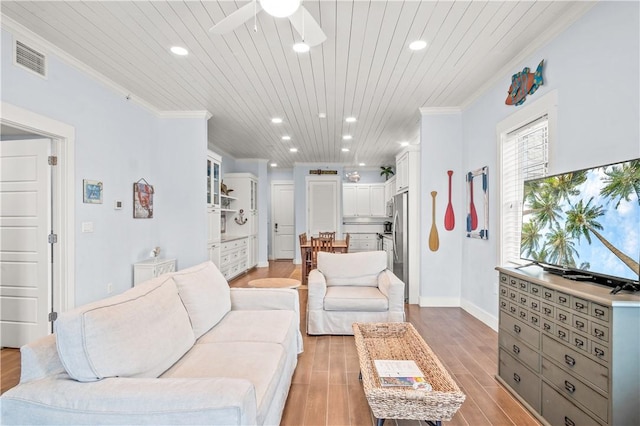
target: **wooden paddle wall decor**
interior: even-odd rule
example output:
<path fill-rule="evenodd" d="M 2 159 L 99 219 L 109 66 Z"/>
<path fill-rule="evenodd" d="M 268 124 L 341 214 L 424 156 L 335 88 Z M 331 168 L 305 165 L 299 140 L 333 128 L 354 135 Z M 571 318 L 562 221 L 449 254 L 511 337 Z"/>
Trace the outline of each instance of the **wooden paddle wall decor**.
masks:
<path fill-rule="evenodd" d="M 488 165 L 484 167 L 468 172 L 466 176 L 467 188 L 467 205 L 466 228 L 466 236 L 470 238 L 488 239 L 489 208 L 488 189 Z M 479 208 L 475 207 L 478 202 Z"/>
<path fill-rule="evenodd" d="M 454 229 L 455 225 L 455 216 L 452 204 L 452 180 L 453 170 L 447 170 L 448 178 L 448 202 L 445 214 L 444 223 L 445 230 L 450 231 Z"/>
<path fill-rule="evenodd" d="M 430 232 L 429 237 L 429 250 L 436 252 L 439 248 L 439 240 L 438 231 L 436 225 L 436 220 L 435 216 L 436 208 L 436 198 L 437 194 L 436 190 L 431 192 L 432 200 L 432 223 Z"/>

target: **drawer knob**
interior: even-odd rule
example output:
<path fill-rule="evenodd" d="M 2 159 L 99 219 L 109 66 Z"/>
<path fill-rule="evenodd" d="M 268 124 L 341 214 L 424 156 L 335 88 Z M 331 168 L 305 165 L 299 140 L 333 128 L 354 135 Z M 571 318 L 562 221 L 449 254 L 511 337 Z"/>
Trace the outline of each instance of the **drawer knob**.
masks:
<path fill-rule="evenodd" d="M 518 333 L 522 332 L 521 331 L 521 329 L 518 325 L 514 325 L 514 327 L 513 327 L 515 332 Z"/>
<path fill-rule="evenodd" d="M 525 311 L 521 311 L 520 314 L 521 317 L 524 318 L 526 317 L 526 313 Z"/>
<path fill-rule="evenodd" d="M 527 300 L 525 297 L 521 297 L 520 300 L 520 301 L 522 304 L 526 304 Z"/>
<path fill-rule="evenodd" d="M 521 353 L 520 352 L 520 348 L 517 345 L 513 345 L 513 352 L 517 354 Z"/>
<path fill-rule="evenodd" d="M 597 357 L 603 357 L 604 355 L 604 351 L 599 348 L 595 348 L 594 351 Z"/>
<path fill-rule="evenodd" d="M 558 336 L 564 339 L 566 337 L 566 333 L 562 330 L 558 330 Z"/>
<path fill-rule="evenodd" d="M 580 321 L 581 320 L 576 320 L 576 327 L 582 329 L 586 326 L 585 325 L 584 322 Z"/>
<path fill-rule="evenodd" d="M 566 322 L 567 318 L 567 316 L 563 314 L 559 314 L 559 319 L 564 322 Z"/>
<path fill-rule="evenodd" d="M 546 323 L 545 322 L 544 327 L 545 331 L 549 331 L 551 328 L 550 324 Z"/>
<path fill-rule="evenodd" d="M 533 309 L 537 309 L 538 305 L 536 302 L 532 302 L 531 305 Z"/>
<path fill-rule="evenodd" d="M 565 426 L 575 426 L 575 422 L 571 420 L 571 419 L 566 416 L 564 418 L 564 422 Z"/>
<path fill-rule="evenodd" d="M 513 314 L 514 313 L 516 312 L 516 308 L 512 306 L 511 308 L 510 306 L 510 310 Z"/>
<path fill-rule="evenodd" d="M 514 373 L 513 377 L 515 382 L 518 383 L 520 383 L 521 379 L 519 375 L 515 373 Z"/>
<path fill-rule="evenodd" d="M 549 292 L 546 292 L 545 291 L 544 296 L 546 299 L 550 299 L 552 296 L 553 295 Z"/>
<path fill-rule="evenodd" d="M 596 316 L 604 316 L 604 311 L 602 309 L 596 308 L 594 311 Z"/>
<path fill-rule="evenodd" d="M 578 347 L 583 347 L 584 345 L 584 341 L 578 338 L 575 338 L 575 345 Z"/>
<path fill-rule="evenodd" d="M 531 289 L 532 293 L 536 293 L 537 295 L 538 291 L 538 288 L 534 287 Z"/>
<path fill-rule="evenodd" d="M 559 302 L 561 303 L 565 303 L 567 302 L 567 298 L 562 296 L 559 297 Z"/>
<path fill-rule="evenodd" d="M 570 366 L 574 366 L 576 362 L 575 359 L 570 356 L 565 354 L 565 363 Z"/>
<path fill-rule="evenodd" d="M 545 306 L 544 311 L 544 312 L 547 316 L 548 315 L 551 313 L 551 309 L 550 308 L 546 308 Z"/>
<path fill-rule="evenodd" d="M 538 318 L 534 316 L 531 317 L 531 322 L 535 324 L 537 324 L 538 320 Z"/>
<path fill-rule="evenodd" d="M 596 328 L 594 331 L 596 337 L 601 338 L 604 336 L 604 332 L 603 331 Z"/>
<path fill-rule="evenodd" d="M 586 307 L 585 306 L 584 304 L 579 302 L 575 302 L 575 305 L 576 309 L 582 310 Z"/>
<path fill-rule="evenodd" d="M 565 383 L 565 389 L 570 393 L 574 393 L 576 389 L 575 387 L 576 386 L 571 383 L 565 380 L 564 385 Z"/>

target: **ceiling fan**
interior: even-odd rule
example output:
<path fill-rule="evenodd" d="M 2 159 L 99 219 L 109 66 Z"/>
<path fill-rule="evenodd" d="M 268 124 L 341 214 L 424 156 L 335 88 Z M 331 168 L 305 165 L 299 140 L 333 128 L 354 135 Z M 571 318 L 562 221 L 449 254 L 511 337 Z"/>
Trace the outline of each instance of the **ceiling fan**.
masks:
<path fill-rule="evenodd" d="M 234 30 L 249 20 L 262 10 L 274 17 L 281 18 L 287 17 L 295 29 L 301 36 L 306 44 L 312 47 L 321 44 L 326 40 L 326 36 L 316 21 L 304 6 L 301 5 L 301 0 L 253 0 L 252 2 L 240 8 L 223 19 L 208 30 L 214 34 L 223 34 Z"/>

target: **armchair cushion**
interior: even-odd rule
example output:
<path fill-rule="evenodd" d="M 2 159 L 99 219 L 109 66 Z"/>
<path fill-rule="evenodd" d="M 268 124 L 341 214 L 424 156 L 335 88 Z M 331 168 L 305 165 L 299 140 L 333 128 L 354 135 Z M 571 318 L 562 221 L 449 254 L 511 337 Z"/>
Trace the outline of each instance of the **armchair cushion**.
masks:
<path fill-rule="evenodd" d="M 318 261 L 317 268 L 325 277 L 327 286 L 359 286 L 378 287 L 378 275 L 386 269 L 387 256 L 384 251 L 352 253 L 347 256 L 343 254 L 339 254 L 323 252 L 318 252 Z"/>
<path fill-rule="evenodd" d="M 324 310 L 331 311 L 377 312 L 384 312 L 388 310 L 389 303 L 387 297 L 377 288 L 371 287 L 349 286 L 333 286 L 328 288 L 324 300 Z"/>

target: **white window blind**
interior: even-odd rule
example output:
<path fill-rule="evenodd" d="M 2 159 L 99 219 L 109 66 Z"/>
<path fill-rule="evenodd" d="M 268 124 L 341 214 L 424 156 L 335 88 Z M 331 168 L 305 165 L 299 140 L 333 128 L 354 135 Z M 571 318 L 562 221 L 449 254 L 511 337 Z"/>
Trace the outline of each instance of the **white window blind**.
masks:
<path fill-rule="evenodd" d="M 548 117 L 545 115 L 503 136 L 501 147 L 502 153 L 501 184 L 502 199 L 501 214 L 501 264 L 512 263 L 523 263 L 520 259 L 520 235 L 523 198 L 523 182 L 526 180 L 546 176 L 548 159 Z"/>

